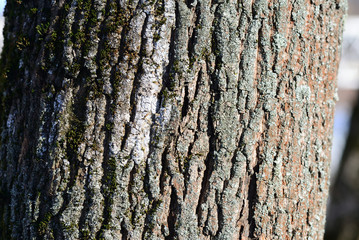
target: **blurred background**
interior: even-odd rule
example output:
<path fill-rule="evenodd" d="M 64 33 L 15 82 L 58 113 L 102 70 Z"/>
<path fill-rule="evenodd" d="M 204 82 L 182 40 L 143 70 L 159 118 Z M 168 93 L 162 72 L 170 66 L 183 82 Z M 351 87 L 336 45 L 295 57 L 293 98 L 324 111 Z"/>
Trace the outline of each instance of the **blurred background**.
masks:
<path fill-rule="evenodd" d="M 330 197 L 328 201 L 328 209 L 325 240 L 359 240 L 359 100 L 358 96 L 359 84 L 359 0 L 349 0 L 348 16 L 346 23 L 342 48 L 342 59 L 340 65 L 338 78 L 339 96 L 340 100 L 337 104 L 336 109 L 331 170 L 331 184 Z M 3 10 L 5 5 L 6 0 L 0 0 L 0 53 L 3 45 L 3 38 L 2 31 L 4 24 Z"/>
<path fill-rule="evenodd" d="M 328 202 L 325 240 L 359 240 L 359 100 L 358 96 L 359 84 L 359 0 L 348 0 L 349 5 L 343 40 L 342 51 L 342 57 L 340 65 L 338 78 L 339 96 L 340 99 L 336 107 L 331 170 L 331 182 L 330 197 Z"/>
<path fill-rule="evenodd" d="M 3 45 L 3 37 L 2 30 L 4 26 L 4 19 L 3 12 L 6 2 L 5 0 L 0 0 L 0 53 Z"/>

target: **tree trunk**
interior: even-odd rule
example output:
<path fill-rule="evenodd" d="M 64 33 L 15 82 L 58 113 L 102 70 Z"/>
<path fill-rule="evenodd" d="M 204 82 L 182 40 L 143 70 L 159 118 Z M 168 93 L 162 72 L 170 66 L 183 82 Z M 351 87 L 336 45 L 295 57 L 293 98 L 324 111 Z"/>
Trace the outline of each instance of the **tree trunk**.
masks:
<path fill-rule="evenodd" d="M 336 79 L 343 21 L 346 5 L 345 0 L 253 0 L 147 0 L 83 0 L 33 1 L 9 0 L 6 9 L 5 43 L 2 57 L 1 162 L 0 169 L 1 203 L 1 235 L 5 239 L 61 239 L 322 239 L 324 229 L 334 105 L 336 96 Z"/>

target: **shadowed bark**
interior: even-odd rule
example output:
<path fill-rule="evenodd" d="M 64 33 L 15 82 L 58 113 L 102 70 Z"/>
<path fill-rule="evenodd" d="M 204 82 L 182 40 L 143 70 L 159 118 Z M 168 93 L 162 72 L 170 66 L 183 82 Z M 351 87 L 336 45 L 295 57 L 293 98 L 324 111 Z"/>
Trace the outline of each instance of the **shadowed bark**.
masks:
<path fill-rule="evenodd" d="M 336 79 L 343 21 L 346 5 L 345 0 L 254 0 L 187 0 L 128 1 L 95 0 L 21 1 L 10 0 L 6 8 L 5 42 L 2 58 L 1 160 L 0 165 L 1 234 L 4 239 L 73 239 L 319 239 L 323 238 L 334 106 L 336 98 Z"/>

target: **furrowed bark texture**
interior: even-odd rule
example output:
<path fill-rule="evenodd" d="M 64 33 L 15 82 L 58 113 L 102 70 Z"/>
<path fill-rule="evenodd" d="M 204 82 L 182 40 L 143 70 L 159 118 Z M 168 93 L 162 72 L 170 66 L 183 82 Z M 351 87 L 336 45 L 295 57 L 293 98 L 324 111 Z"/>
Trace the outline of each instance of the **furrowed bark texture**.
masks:
<path fill-rule="evenodd" d="M 324 227 L 334 103 L 336 98 L 336 78 L 344 13 L 347 7 L 344 0 L 254 0 L 186 0 L 129 1 L 95 0 L 21 1 L 9 0 L 6 10 L 5 44 L 2 57 L 2 86 L 3 91 L 0 180 L 1 192 L 1 234 L 4 239 L 150 239 L 322 239 Z"/>

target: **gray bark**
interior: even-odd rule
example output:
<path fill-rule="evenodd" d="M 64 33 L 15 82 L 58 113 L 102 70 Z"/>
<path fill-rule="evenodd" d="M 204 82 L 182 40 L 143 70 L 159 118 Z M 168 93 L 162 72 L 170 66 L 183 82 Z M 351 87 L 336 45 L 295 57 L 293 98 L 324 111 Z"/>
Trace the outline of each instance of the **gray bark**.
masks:
<path fill-rule="evenodd" d="M 7 1 L 5 43 L 2 58 L 2 87 L 0 191 L 1 234 L 4 239 L 150 239 L 322 239 L 324 229 L 334 105 L 336 97 L 336 79 L 344 14 L 346 10 L 345 0 L 254 0 L 157 0 L 139 1 L 85 0 L 21 1 Z"/>

